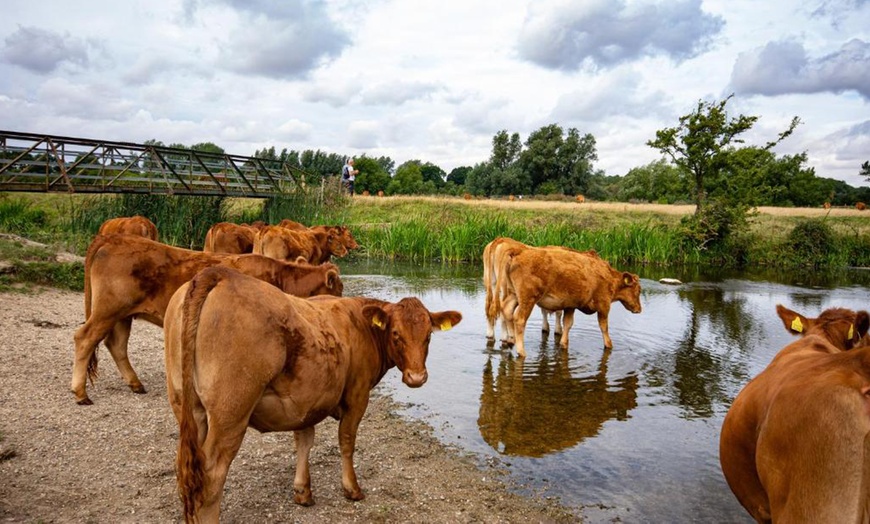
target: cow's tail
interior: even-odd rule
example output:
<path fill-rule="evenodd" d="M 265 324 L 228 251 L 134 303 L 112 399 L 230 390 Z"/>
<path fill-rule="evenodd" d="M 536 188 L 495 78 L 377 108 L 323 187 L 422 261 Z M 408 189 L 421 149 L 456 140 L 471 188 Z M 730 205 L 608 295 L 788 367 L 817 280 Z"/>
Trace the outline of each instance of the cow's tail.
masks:
<path fill-rule="evenodd" d="M 485 310 L 488 322 L 493 323 L 497 315 L 497 310 L 493 310 L 493 306 L 494 290 L 492 261 L 495 241 L 491 241 L 485 248 L 483 254 L 483 280 L 485 288 Z"/>
<path fill-rule="evenodd" d="M 193 410 L 199 401 L 194 388 L 194 363 L 196 348 L 196 340 L 202 307 L 209 293 L 224 277 L 224 268 L 210 268 L 203 271 L 191 281 L 182 306 L 182 335 L 181 348 L 182 382 L 181 411 L 179 423 L 179 441 L 176 465 L 179 495 L 183 503 L 185 522 L 193 522 L 197 507 L 203 502 L 204 478 L 204 457 L 200 444 L 205 438 L 200 438 L 199 425 L 194 417 Z"/>
<path fill-rule="evenodd" d="M 84 270 L 84 299 L 85 319 L 86 321 L 91 317 L 92 307 L 92 290 L 91 277 L 93 261 L 97 252 L 102 246 L 106 244 L 108 237 L 98 234 L 92 241 L 88 248 L 85 259 Z M 98 348 L 94 348 L 87 365 L 87 376 L 91 385 L 98 376 Z"/>
<path fill-rule="evenodd" d="M 859 498 L 858 519 L 858 523 L 867 524 L 870 520 L 870 432 L 865 434 L 863 441 L 863 462 L 861 486 Z"/>

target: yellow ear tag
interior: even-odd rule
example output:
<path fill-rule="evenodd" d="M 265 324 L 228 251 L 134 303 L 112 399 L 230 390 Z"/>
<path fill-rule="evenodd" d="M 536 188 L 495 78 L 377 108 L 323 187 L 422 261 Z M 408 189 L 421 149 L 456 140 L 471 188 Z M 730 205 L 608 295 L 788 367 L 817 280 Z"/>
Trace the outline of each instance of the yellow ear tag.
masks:
<path fill-rule="evenodd" d="M 801 321 L 799 317 L 795 317 L 791 325 L 791 329 L 794 331 L 799 333 L 803 331 L 803 326 Z"/>
<path fill-rule="evenodd" d="M 854 326 L 852 325 L 850 325 L 850 329 L 849 330 L 847 339 L 850 340 L 853 338 L 854 334 Z"/>
<path fill-rule="evenodd" d="M 379 328 L 383 328 L 384 326 L 383 324 L 377 316 L 373 316 L 375 317 L 372 317 L 372 324 L 377 327 Z"/>
<path fill-rule="evenodd" d="M 440 328 L 442 331 L 446 331 L 452 328 L 452 323 L 448 320 L 446 320 L 441 323 Z"/>

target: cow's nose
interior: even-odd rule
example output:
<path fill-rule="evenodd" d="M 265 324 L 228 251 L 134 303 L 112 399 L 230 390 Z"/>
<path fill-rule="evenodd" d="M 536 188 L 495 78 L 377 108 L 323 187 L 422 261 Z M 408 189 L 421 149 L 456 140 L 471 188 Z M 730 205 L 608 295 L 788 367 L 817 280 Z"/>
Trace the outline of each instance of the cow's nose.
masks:
<path fill-rule="evenodd" d="M 428 377 L 428 373 L 425 369 L 421 372 L 417 372 L 405 371 L 403 374 L 403 381 L 408 387 L 415 388 L 422 386 L 427 381 Z"/>

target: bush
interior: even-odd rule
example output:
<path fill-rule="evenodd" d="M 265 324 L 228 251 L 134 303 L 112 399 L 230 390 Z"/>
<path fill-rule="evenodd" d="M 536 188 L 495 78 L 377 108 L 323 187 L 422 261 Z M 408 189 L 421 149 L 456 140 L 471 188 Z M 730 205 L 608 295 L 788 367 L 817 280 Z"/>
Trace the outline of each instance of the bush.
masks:
<path fill-rule="evenodd" d="M 786 244 L 796 258 L 807 261 L 814 266 L 825 265 L 838 251 L 833 230 L 824 220 L 810 219 L 798 223 L 789 234 L 786 240 Z"/>

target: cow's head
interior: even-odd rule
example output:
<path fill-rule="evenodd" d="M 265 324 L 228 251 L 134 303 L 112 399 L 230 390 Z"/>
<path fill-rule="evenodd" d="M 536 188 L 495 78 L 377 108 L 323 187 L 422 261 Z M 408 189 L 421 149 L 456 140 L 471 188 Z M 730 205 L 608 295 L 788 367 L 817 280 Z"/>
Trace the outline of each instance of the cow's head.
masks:
<path fill-rule="evenodd" d="M 328 252 L 337 257 L 343 257 L 349 252 L 341 236 L 336 232 L 331 230 L 327 233 L 326 240 L 326 248 Z"/>
<path fill-rule="evenodd" d="M 627 272 L 623 272 L 617 285 L 617 289 L 613 300 L 618 300 L 626 309 L 633 313 L 640 313 L 642 309 L 640 298 L 641 290 L 640 281 L 637 275 Z"/>
<path fill-rule="evenodd" d="M 461 321 L 462 315 L 458 311 L 429 312 L 417 298 L 405 298 L 394 304 L 387 303 L 382 306 L 368 305 L 363 308 L 363 314 L 374 329 L 382 331 L 386 339 L 388 358 L 402 371 L 402 380 L 408 386 L 414 388 L 422 386 L 427 380 L 426 361 L 431 334 L 434 331 L 450 329 Z"/>
<path fill-rule="evenodd" d="M 341 240 L 343 244 L 348 251 L 358 249 L 359 245 L 353 236 L 351 232 L 347 226 L 335 226 L 334 228 Z"/>
<path fill-rule="evenodd" d="M 816 318 L 809 318 L 778 304 L 776 310 L 787 331 L 793 334 L 803 336 L 811 334 L 821 336 L 841 350 L 845 351 L 864 344 L 862 340 L 870 328 L 870 315 L 865 311 L 856 312 L 842 308 L 833 308 L 825 310 Z"/>

